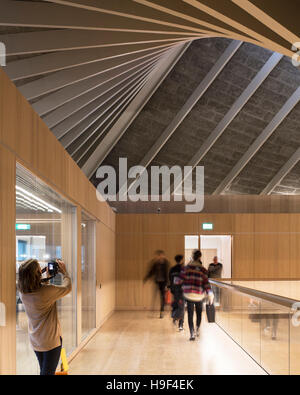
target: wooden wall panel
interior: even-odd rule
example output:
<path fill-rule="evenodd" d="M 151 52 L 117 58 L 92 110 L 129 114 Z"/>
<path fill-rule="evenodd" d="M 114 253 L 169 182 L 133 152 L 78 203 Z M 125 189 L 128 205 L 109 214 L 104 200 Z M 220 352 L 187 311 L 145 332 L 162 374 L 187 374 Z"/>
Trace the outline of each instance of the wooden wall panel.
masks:
<path fill-rule="evenodd" d="M 9 79 L 2 69 L 0 71 L 0 143 L 13 152 L 17 160 L 39 177 L 70 200 L 79 205 L 109 227 L 114 226 L 114 217 L 112 210 L 106 202 L 100 203 L 96 197 L 96 190 L 89 181 L 84 174 L 58 141 L 56 138 Z"/>
<path fill-rule="evenodd" d="M 235 214 L 234 217 L 233 253 L 232 270 L 234 277 L 239 278 L 254 278 L 254 216 L 250 214 Z"/>
<path fill-rule="evenodd" d="M 290 218 L 290 232 L 291 230 L 290 237 L 290 278 L 300 278 L 300 215 L 292 215 Z"/>
<path fill-rule="evenodd" d="M 192 234 L 192 235 L 198 232 L 198 215 L 196 214 L 187 215 L 183 214 L 182 215 L 174 214 L 169 214 L 168 222 L 169 228 L 169 232 L 172 233 L 178 233 L 182 234 L 183 233 L 187 235 Z"/>
<path fill-rule="evenodd" d="M 16 353 L 16 290 L 15 286 L 16 282 L 15 247 L 15 224 L 16 220 L 15 207 L 15 158 L 13 154 L 0 145 L 0 302 L 4 303 L 6 307 L 6 327 L 0 327 L 0 374 L 9 374 L 14 372 L 16 368 L 16 361 L 15 359 Z"/>
<path fill-rule="evenodd" d="M 232 265 L 232 277 L 242 279 L 254 278 L 255 275 L 254 270 L 254 234 L 234 234 L 233 237 Z"/>
<path fill-rule="evenodd" d="M 15 261 L 15 176 L 16 162 L 19 162 L 48 185 L 77 206 L 80 212 L 81 208 L 98 220 L 97 231 L 97 282 L 102 284 L 102 288 L 97 288 L 97 325 L 101 324 L 115 308 L 115 215 L 106 202 L 100 202 L 96 196 L 96 190 L 62 146 L 10 80 L 0 67 L 0 287 L 0 302 L 5 302 L 7 309 L 7 328 L 0 328 L 0 373 L 15 373 L 16 356 L 15 299 L 15 288 L 16 280 L 15 265 L 11 264 Z M 80 316 L 80 280 L 78 276 L 78 335 L 80 336 L 81 323 Z M 78 251 L 78 270 L 80 267 L 80 251 Z M 80 240 L 80 225 L 78 231 L 78 240 Z"/>
<path fill-rule="evenodd" d="M 115 258 L 116 246 L 116 241 L 115 234 L 112 230 L 99 221 L 96 225 L 97 238 L 96 243 L 96 317 L 96 324 L 98 328 L 115 309 L 116 293 L 116 286 L 115 282 L 116 274 Z"/>
<path fill-rule="evenodd" d="M 142 281 L 146 273 L 146 266 L 148 259 L 144 259 L 143 238 L 141 233 L 130 233 L 128 234 L 120 234 L 116 241 L 116 259 L 119 264 L 117 267 L 117 287 L 116 291 L 118 308 L 128 308 L 129 306 L 136 307 L 143 309 L 143 286 Z"/>
<path fill-rule="evenodd" d="M 151 284 L 142 285 L 142 280 L 147 271 L 148 262 L 153 256 L 153 252 L 157 249 L 165 250 L 167 257 L 173 262 L 175 254 L 184 252 L 184 235 L 193 234 L 229 234 L 233 236 L 233 270 L 232 277 L 238 279 L 267 279 L 300 278 L 300 265 L 298 261 L 300 250 L 300 214 L 200 214 L 196 215 L 186 214 L 159 215 L 155 214 L 122 214 L 117 216 L 116 230 L 117 242 L 117 308 L 128 309 L 150 309 L 152 305 L 152 288 Z M 211 222 L 215 225 L 213 231 L 202 231 L 202 222 Z M 158 308 L 158 299 L 156 305 Z"/>
<path fill-rule="evenodd" d="M 264 215 L 255 214 L 254 219 L 255 223 L 254 227 L 255 247 L 255 257 L 254 278 L 290 278 L 290 214 Z"/>
<path fill-rule="evenodd" d="M 38 116 L 31 109 L 29 103 L 23 102 L 21 96 L 16 94 L 16 92 L 6 86 L 5 93 L 7 93 L 6 100 L 3 101 L 3 123 L 3 129 L 2 142 L 6 145 L 27 163 L 31 166 L 35 168 L 37 164 L 37 154 L 38 150 L 37 143 L 37 138 Z M 16 107 L 11 105 L 11 100 L 15 99 Z M 50 151 L 49 153 L 51 157 Z"/>
<path fill-rule="evenodd" d="M 198 224 L 199 233 L 204 234 L 202 235 L 209 234 L 232 234 L 234 230 L 234 216 L 231 214 L 199 214 L 198 216 L 199 226 Z M 204 231 L 202 228 L 202 224 L 207 222 L 209 223 L 213 223 L 214 226 L 213 231 Z"/>

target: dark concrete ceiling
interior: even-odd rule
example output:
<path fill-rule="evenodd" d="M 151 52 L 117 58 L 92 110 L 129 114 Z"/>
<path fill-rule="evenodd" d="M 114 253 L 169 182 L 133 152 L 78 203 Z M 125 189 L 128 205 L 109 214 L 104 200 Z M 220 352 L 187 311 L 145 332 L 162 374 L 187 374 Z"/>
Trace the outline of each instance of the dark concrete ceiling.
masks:
<path fill-rule="evenodd" d="M 187 100 L 230 44 L 230 40 L 218 38 L 194 41 L 178 62 L 172 71 L 103 163 L 118 168 L 119 157 L 128 158 L 128 166 L 140 164 L 155 142 L 176 116 Z M 176 130 L 149 165 L 161 166 L 166 165 L 170 167 L 177 165 L 182 167 L 188 164 L 192 158 L 268 60 L 273 52 L 251 44 L 244 43 Z M 290 58 L 283 57 L 261 85 L 230 123 L 221 135 L 199 163 L 205 170 L 205 194 L 212 194 L 218 186 L 269 124 L 300 85 L 300 72 L 292 63 Z M 225 194 L 260 194 L 300 146 L 300 103 L 298 103 L 275 130 L 225 190 Z M 299 193 L 300 175 L 299 166 L 295 166 L 271 193 Z"/>

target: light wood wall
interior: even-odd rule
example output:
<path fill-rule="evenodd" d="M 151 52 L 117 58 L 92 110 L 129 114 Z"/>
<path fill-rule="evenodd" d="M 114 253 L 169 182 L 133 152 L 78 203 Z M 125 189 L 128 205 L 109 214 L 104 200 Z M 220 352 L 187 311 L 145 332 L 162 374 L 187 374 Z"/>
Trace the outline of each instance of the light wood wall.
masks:
<path fill-rule="evenodd" d="M 184 235 L 233 235 L 232 277 L 238 279 L 300 279 L 300 214 L 250 214 L 121 214 L 117 215 L 117 246 L 116 250 L 117 272 L 117 298 L 116 305 L 118 309 L 149 309 L 152 305 L 152 292 L 150 283 L 144 286 L 142 280 L 147 271 L 147 265 L 155 250 L 163 249 L 171 261 L 176 254 L 184 252 Z M 214 226 L 214 231 L 202 231 L 203 222 L 212 222 Z"/>
<path fill-rule="evenodd" d="M 0 67 L 0 301 L 6 305 L 7 313 L 7 327 L 0 327 L 0 374 L 15 373 L 16 361 L 16 340 L 15 327 L 16 323 L 15 302 L 15 286 L 16 282 L 15 269 L 15 199 L 16 161 L 21 164 L 78 207 L 84 210 L 97 220 L 97 249 L 96 258 L 97 284 L 101 284 L 101 289 L 97 286 L 97 326 L 115 309 L 115 214 L 105 202 L 98 201 L 96 197 L 96 190 L 43 122 L 5 74 Z M 80 307 L 80 280 L 78 292 L 79 292 L 78 304 Z"/>

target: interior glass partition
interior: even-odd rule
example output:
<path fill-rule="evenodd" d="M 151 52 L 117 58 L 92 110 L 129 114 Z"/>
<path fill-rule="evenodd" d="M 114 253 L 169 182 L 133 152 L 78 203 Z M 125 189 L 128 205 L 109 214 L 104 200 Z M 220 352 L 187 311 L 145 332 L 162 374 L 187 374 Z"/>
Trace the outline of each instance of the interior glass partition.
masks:
<path fill-rule="evenodd" d="M 81 253 L 81 269 L 82 303 L 81 301 L 82 309 L 82 340 L 87 337 L 90 332 L 96 327 L 96 285 L 95 287 L 96 279 L 95 256 L 95 231 L 96 221 L 84 212 L 82 212 L 81 227 L 81 236 L 82 240 Z"/>
<path fill-rule="evenodd" d="M 300 307 L 299 299 L 293 299 L 280 295 L 265 292 L 260 290 L 251 287 L 248 282 L 238 282 L 238 286 L 235 282 L 222 282 L 211 280 L 214 291 L 218 289 L 220 296 L 220 304 L 216 310 L 216 323 L 235 341 L 261 366 L 270 374 L 277 374 L 281 375 L 296 374 L 300 374 L 300 311 L 298 310 Z M 282 288 L 282 284 L 276 282 L 279 290 Z M 300 282 L 297 282 L 299 287 L 300 287 Z"/>
<path fill-rule="evenodd" d="M 57 302 L 58 313 L 63 335 L 63 345 L 69 355 L 76 347 L 76 265 L 76 208 L 33 174 L 18 164 L 16 171 L 16 273 L 21 263 L 28 259 L 33 258 L 39 261 L 41 268 L 45 268 L 51 259 L 62 258 L 65 262 L 69 273 L 72 279 L 72 292 Z M 17 291 L 16 309 L 17 319 L 17 374 L 36 374 L 39 370 L 35 355 L 29 343 L 27 319 L 20 296 Z M 55 284 L 60 285 L 63 277 L 59 274 L 51 281 Z"/>

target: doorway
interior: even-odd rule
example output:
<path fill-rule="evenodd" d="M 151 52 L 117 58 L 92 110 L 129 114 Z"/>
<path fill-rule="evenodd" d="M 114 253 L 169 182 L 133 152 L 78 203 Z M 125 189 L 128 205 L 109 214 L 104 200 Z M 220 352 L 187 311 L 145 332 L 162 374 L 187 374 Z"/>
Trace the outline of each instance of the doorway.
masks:
<path fill-rule="evenodd" d="M 216 256 L 218 257 L 218 261 L 223 265 L 222 278 L 231 278 L 232 274 L 232 235 L 194 235 L 192 236 L 185 236 L 185 262 L 186 264 L 190 262 L 192 258 L 192 252 L 196 249 L 200 249 L 202 253 L 202 261 L 205 268 L 208 268 L 209 264 L 213 262 L 213 258 Z"/>

